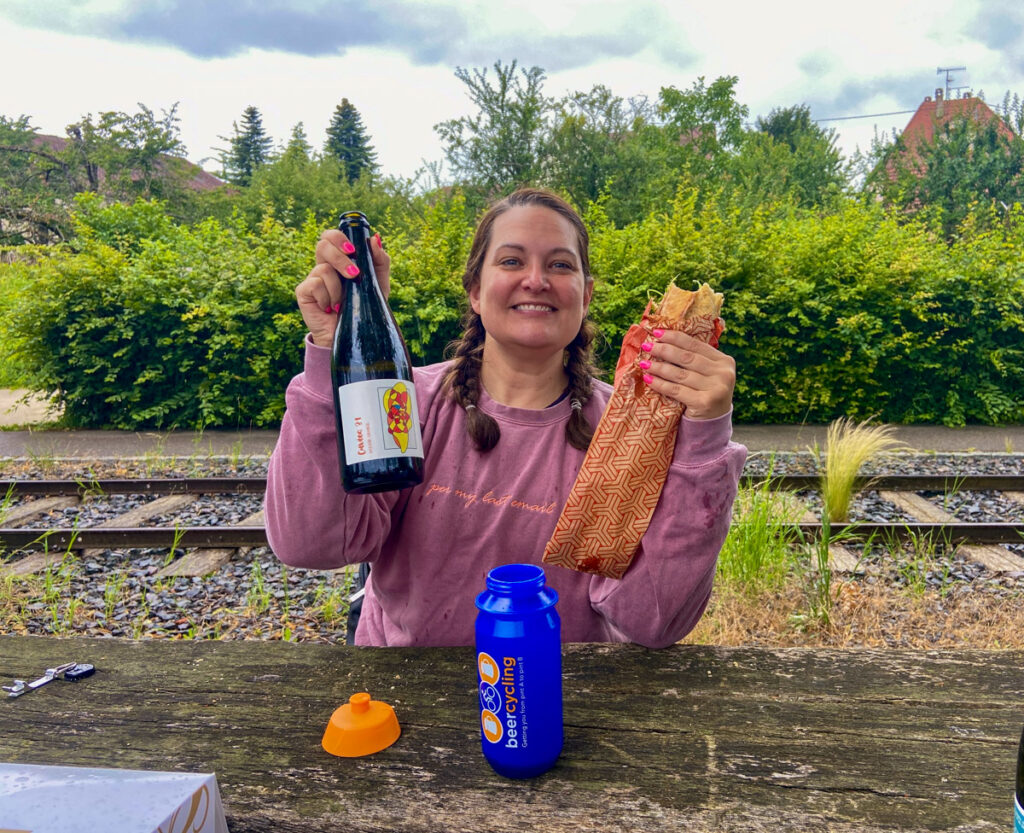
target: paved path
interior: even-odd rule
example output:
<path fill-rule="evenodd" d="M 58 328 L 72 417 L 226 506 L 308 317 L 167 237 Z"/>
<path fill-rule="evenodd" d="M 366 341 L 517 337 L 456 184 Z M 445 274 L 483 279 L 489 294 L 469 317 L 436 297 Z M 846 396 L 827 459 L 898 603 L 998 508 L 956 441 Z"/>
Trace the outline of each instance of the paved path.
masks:
<path fill-rule="evenodd" d="M 95 459 L 149 456 L 259 456 L 271 453 L 277 438 L 277 431 L 136 432 L 99 431 L 55 431 L 33 430 L 0 430 L 0 457 L 33 457 L 46 458 L 79 457 Z M 938 426 L 899 426 L 895 436 L 911 448 L 924 452 L 943 452 L 1024 453 L 1024 425 L 998 427 L 973 427 L 954 429 Z M 752 451 L 804 451 L 815 444 L 824 447 L 827 426 L 736 425 L 733 437 Z M 0 426 L 30 426 L 47 420 L 46 403 L 15 404 L 24 392 L 0 391 Z"/>

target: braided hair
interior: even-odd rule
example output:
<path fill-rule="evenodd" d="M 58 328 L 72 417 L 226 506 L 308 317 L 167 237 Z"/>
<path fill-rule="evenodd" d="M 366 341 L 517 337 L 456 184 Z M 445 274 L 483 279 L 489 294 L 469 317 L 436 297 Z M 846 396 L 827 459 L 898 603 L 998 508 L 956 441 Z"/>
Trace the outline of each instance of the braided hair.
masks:
<path fill-rule="evenodd" d="M 462 320 L 463 335 L 450 346 L 453 356 L 444 384 L 450 395 L 466 412 L 467 431 L 477 449 L 485 453 L 494 448 L 501 437 L 497 422 L 478 408 L 481 386 L 480 380 L 486 331 L 479 315 L 469 306 Z M 462 281 L 467 293 L 479 283 L 481 272 L 490 243 L 495 220 L 511 208 L 522 206 L 536 206 L 549 208 L 568 220 L 576 232 L 581 268 L 585 279 L 590 279 L 589 238 L 586 228 L 578 214 L 565 200 L 553 193 L 542 189 L 523 188 L 492 205 L 482 218 L 476 230 Z M 593 322 L 584 316 L 579 332 L 565 349 L 564 364 L 569 381 L 568 395 L 572 412 L 565 429 L 567 441 L 574 447 L 586 451 L 594 431 L 583 413 L 583 407 L 593 394 L 592 379 L 596 372 L 593 354 L 593 345 L 597 330 Z"/>

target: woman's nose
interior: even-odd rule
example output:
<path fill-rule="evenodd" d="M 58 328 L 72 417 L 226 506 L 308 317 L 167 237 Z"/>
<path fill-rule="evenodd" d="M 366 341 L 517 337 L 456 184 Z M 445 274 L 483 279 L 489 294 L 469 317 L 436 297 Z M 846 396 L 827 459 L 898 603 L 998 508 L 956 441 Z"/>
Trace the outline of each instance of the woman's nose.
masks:
<path fill-rule="evenodd" d="M 523 286 L 533 291 L 542 291 L 550 287 L 550 282 L 542 265 L 530 265 L 523 280 Z"/>

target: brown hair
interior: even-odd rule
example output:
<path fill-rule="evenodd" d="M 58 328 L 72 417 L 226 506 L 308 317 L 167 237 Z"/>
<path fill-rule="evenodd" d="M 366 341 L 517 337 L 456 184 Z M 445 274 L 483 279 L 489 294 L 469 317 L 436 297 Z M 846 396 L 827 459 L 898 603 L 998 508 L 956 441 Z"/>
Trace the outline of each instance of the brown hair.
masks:
<path fill-rule="evenodd" d="M 453 345 L 453 359 L 444 383 L 453 399 L 466 410 L 468 432 L 476 447 L 483 452 L 493 449 L 500 438 L 500 429 L 496 422 L 477 407 L 480 393 L 480 376 L 486 331 L 480 317 L 470 306 L 463 318 L 463 335 Z M 550 209 L 568 220 L 574 229 L 584 278 L 590 280 L 589 236 L 583 221 L 573 207 L 556 194 L 542 189 L 522 188 L 492 205 L 484 215 L 476 229 L 462 282 L 467 293 L 478 284 L 496 219 L 511 208 L 523 206 L 538 206 Z M 583 414 L 583 407 L 592 395 L 592 378 L 596 372 L 593 354 L 593 344 L 597 329 L 585 316 L 576 337 L 566 348 L 565 367 L 569 380 L 570 417 L 565 429 L 567 441 L 576 449 L 587 450 L 594 430 Z"/>

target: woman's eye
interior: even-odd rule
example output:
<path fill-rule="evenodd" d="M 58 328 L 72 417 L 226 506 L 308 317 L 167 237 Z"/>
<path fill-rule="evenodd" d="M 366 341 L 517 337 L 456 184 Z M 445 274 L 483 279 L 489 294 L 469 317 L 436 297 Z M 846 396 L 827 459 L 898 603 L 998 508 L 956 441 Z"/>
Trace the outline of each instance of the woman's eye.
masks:
<path fill-rule="evenodd" d="M 499 261 L 499 264 L 503 266 L 515 266 L 519 264 L 519 259 L 514 257 L 507 257 Z"/>

